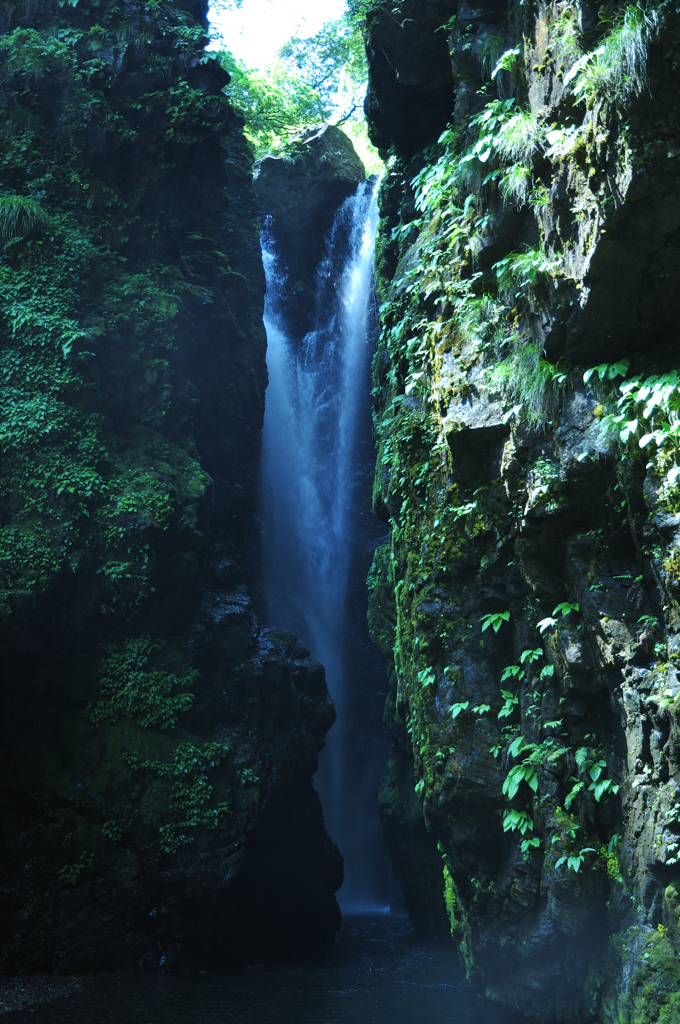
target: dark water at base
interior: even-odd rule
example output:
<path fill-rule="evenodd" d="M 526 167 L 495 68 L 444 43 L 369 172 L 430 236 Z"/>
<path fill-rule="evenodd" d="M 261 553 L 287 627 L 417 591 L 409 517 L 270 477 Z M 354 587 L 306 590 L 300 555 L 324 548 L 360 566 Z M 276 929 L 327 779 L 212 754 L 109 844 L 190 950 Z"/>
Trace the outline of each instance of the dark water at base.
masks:
<path fill-rule="evenodd" d="M 223 974 L 168 976 L 139 975 L 113 978 L 97 978 L 78 995 L 7 1015 L 7 1024 L 63 1024 L 106 1024 L 249 1024 L 502 1024 L 510 1024 L 508 1015 L 466 993 L 453 947 L 425 945 L 414 938 L 406 918 L 385 915 L 346 917 L 335 948 L 320 964 L 300 966 L 254 966 Z"/>

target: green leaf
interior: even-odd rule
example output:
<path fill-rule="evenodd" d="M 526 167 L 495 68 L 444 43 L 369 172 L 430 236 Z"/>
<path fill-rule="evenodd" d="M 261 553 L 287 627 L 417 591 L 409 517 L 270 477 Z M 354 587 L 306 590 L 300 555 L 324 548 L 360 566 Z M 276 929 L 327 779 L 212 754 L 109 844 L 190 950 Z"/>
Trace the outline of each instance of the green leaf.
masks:
<path fill-rule="evenodd" d="M 576 798 L 579 794 L 584 788 L 584 783 L 579 781 L 574 785 L 565 799 L 564 806 L 567 811 L 571 805 Z"/>
<path fill-rule="evenodd" d="M 532 818 L 527 812 L 515 810 L 514 808 L 509 808 L 504 811 L 503 818 L 503 830 L 507 832 L 517 830 L 523 835 L 529 830 L 534 830 L 534 824 Z"/>
<path fill-rule="evenodd" d="M 562 602 L 553 610 L 552 615 L 553 617 L 559 614 L 566 616 L 573 612 L 579 612 L 579 604 L 577 603 Z"/>
<path fill-rule="evenodd" d="M 469 705 L 469 700 L 464 702 L 460 702 L 454 703 L 451 707 L 451 716 L 454 720 L 464 711 L 468 709 Z"/>
<path fill-rule="evenodd" d="M 483 632 L 492 626 L 494 633 L 497 633 L 504 622 L 508 622 L 510 618 L 510 611 L 502 611 L 504 612 L 490 613 L 481 617 L 480 621 L 482 625 L 482 632 Z"/>
<path fill-rule="evenodd" d="M 418 672 L 417 679 L 423 688 L 426 688 L 433 685 L 436 680 L 436 675 L 434 669 L 429 667 Z"/>
<path fill-rule="evenodd" d="M 513 740 L 508 749 L 508 755 L 511 757 L 516 757 L 520 753 L 525 741 L 524 742 L 524 737 L 520 735 Z"/>

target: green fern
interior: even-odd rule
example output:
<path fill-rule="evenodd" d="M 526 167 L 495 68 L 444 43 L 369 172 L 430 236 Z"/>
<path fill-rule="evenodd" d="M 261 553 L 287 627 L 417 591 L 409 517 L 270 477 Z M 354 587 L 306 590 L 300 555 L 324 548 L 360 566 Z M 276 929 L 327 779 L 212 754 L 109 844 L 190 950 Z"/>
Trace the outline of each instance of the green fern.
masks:
<path fill-rule="evenodd" d="M 508 299 L 514 299 L 520 296 L 539 279 L 546 276 L 554 276 L 562 263 L 562 257 L 555 257 L 552 261 L 545 252 L 527 246 L 523 253 L 513 253 L 496 263 L 493 268 L 496 273 L 499 295 Z"/>
<path fill-rule="evenodd" d="M 493 366 L 487 373 L 487 386 L 489 391 L 500 395 L 505 402 L 510 403 L 531 422 L 537 425 L 555 420 L 560 408 L 568 377 L 554 365 L 541 357 L 539 345 L 529 344 L 517 349 L 504 361 Z"/>
<path fill-rule="evenodd" d="M 499 191 L 505 202 L 513 201 L 521 207 L 526 199 L 532 182 L 531 170 L 522 164 L 514 164 L 503 173 L 499 183 Z"/>
<path fill-rule="evenodd" d="M 656 32 L 659 20 L 657 12 L 644 10 L 637 5 L 631 5 L 625 12 L 622 23 L 613 29 L 598 49 L 582 57 L 565 77 L 565 84 L 575 77 L 574 93 L 592 102 L 599 94 L 610 100 L 624 100 L 648 87 L 648 80 L 646 68 L 647 44 Z"/>
<path fill-rule="evenodd" d="M 33 198 L 9 194 L 11 195 L 0 195 L 0 239 L 5 242 L 17 238 L 26 239 L 33 238 L 41 234 L 49 222 L 49 217 L 37 201 Z"/>
<path fill-rule="evenodd" d="M 528 163 L 537 147 L 541 136 L 541 130 L 536 115 L 530 110 L 516 112 L 500 129 L 494 141 L 496 151 L 505 159 L 518 163 Z"/>

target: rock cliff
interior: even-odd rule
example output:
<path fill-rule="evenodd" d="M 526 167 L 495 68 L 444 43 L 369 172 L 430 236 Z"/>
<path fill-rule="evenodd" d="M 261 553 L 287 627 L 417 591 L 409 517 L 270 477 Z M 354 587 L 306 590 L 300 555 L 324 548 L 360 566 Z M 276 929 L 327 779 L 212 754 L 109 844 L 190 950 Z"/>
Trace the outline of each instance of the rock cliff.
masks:
<path fill-rule="evenodd" d="M 365 170 L 349 138 L 338 128 L 332 125 L 323 125 L 291 141 L 280 156 L 267 156 L 256 166 L 254 184 L 260 216 L 270 222 L 270 229 L 287 274 L 286 311 L 288 324 L 293 335 L 299 339 L 313 327 L 317 282 L 317 271 L 336 214 L 343 201 L 355 192 L 359 183 L 365 180 Z"/>
<path fill-rule="evenodd" d="M 376 511 L 390 526 L 390 544 L 377 552 L 371 576 L 371 631 L 391 665 L 392 689 L 386 712 L 395 747 L 380 794 L 387 839 L 414 923 L 438 931 L 445 912 L 472 982 L 489 996 L 544 1022 L 599 1020 L 640 1024 L 676 1020 L 680 1011 L 678 662 L 680 534 L 677 339 L 680 183 L 679 27 L 675 7 L 622 4 L 408 2 L 370 6 L 365 23 L 371 82 L 366 108 L 375 142 L 392 155 L 383 191 L 379 275 L 383 329 L 375 365 Z"/>
<path fill-rule="evenodd" d="M 205 52 L 206 3 L 79 1 L 44 3 L 3 3 L 0 15 L 0 236 L 1 406 L 0 536 L 2 680 L 0 684 L 0 812 L 2 819 L 0 962 L 5 970 L 97 970 L 135 963 L 157 968 L 218 966 L 242 957 L 292 956 L 330 944 L 340 921 L 334 894 L 342 879 L 342 860 L 327 836 L 311 776 L 334 714 L 321 668 L 289 634 L 259 625 L 246 590 L 256 561 L 253 521 L 266 369 L 262 309 L 264 286 L 251 176 L 252 156 L 225 95 L 226 74 Z"/>

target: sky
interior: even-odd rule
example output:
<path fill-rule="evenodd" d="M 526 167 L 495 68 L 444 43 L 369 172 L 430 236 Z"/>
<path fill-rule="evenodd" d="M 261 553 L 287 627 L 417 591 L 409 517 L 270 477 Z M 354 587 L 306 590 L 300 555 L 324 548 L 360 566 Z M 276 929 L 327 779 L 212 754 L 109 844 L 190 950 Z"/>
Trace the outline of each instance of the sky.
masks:
<path fill-rule="evenodd" d="M 250 68 L 262 68 L 271 60 L 284 42 L 292 35 L 310 36 L 316 33 L 325 22 L 338 18 L 344 10 L 345 0 L 244 0 L 241 7 L 221 5 L 217 9 L 211 5 L 210 16 L 211 26 L 220 33 L 223 45 Z"/>

